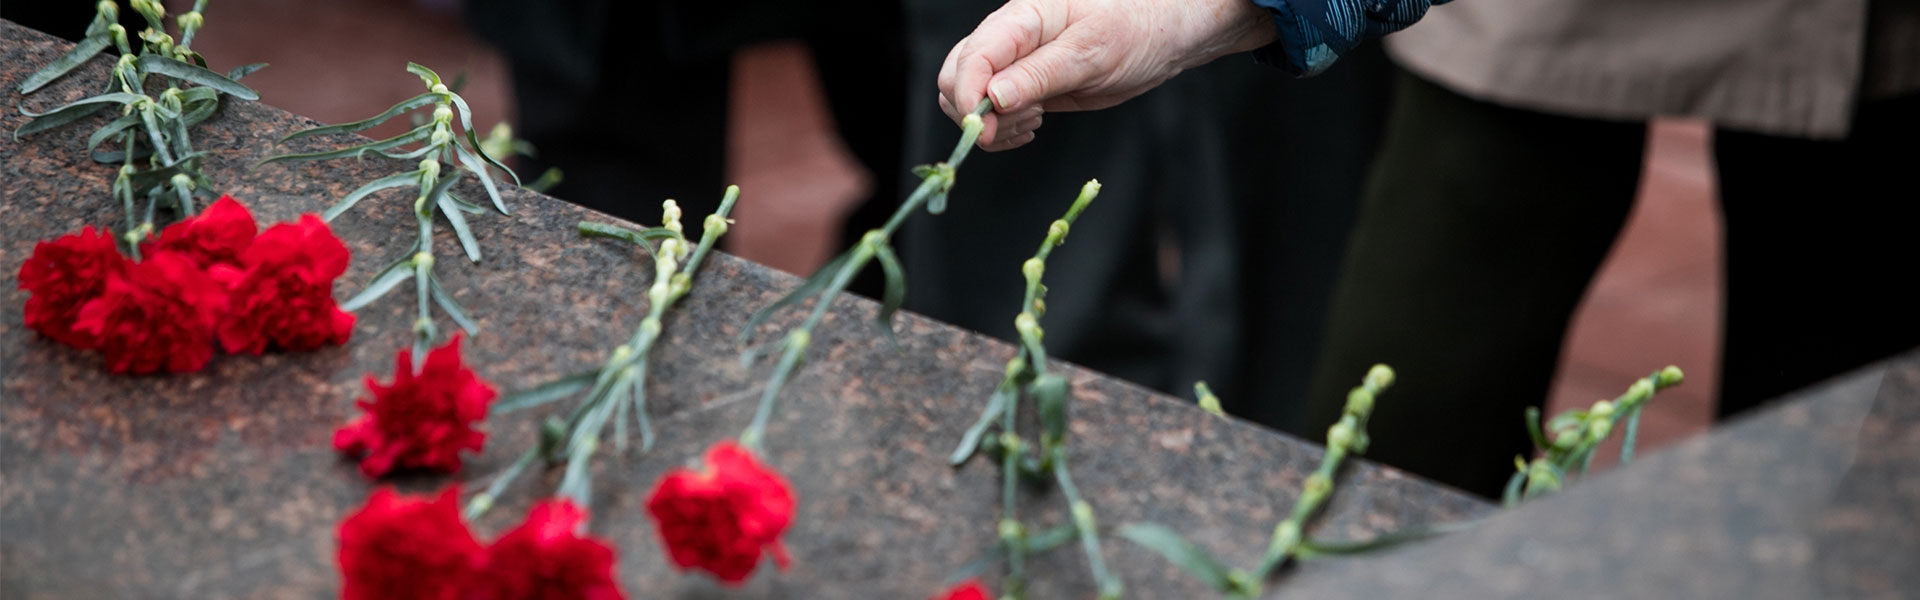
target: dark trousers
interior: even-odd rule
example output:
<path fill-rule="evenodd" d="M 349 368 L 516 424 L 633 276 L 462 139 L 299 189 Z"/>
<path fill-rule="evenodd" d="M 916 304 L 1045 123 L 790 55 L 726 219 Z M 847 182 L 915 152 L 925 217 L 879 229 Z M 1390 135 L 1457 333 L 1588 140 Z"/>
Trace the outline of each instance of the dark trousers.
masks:
<path fill-rule="evenodd" d="M 1479 494 L 1495 496 L 1513 471 L 1513 457 L 1532 454 L 1522 412 L 1546 399 L 1568 321 L 1630 211 L 1642 162 L 1647 124 L 1598 121 L 1536 113 L 1473 100 L 1412 76 L 1401 76 L 1383 148 L 1368 185 L 1323 337 L 1322 351 L 1300 428 L 1336 422 L 1346 393 L 1374 362 L 1391 364 L 1400 376 L 1371 419 L 1370 457 Z M 1726 416 L 1920 343 L 1920 312 L 1905 285 L 1920 262 L 1920 244 L 1913 237 L 1920 207 L 1903 176 L 1915 166 L 1912 145 L 1920 136 L 1920 96 L 1861 104 L 1849 139 L 1813 141 L 1716 131 L 1715 150 L 1726 226 L 1726 290 L 1720 416 Z M 1645 348 L 1648 372 L 1669 363 L 1654 340 Z"/>

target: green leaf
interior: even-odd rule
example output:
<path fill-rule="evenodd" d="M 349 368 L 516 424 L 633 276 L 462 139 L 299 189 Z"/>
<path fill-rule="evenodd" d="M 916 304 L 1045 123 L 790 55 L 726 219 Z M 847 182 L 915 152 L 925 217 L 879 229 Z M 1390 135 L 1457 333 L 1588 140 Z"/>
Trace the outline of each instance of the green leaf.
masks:
<path fill-rule="evenodd" d="M 19 87 L 19 93 L 23 95 L 30 94 L 75 69 L 111 45 L 111 34 L 103 31 L 89 34 L 66 53 L 27 77 Z"/>
<path fill-rule="evenodd" d="M 635 230 L 616 225 L 582 221 L 576 226 L 583 237 L 597 237 L 617 239 L 638 245 L 652 253 L 651 241 L 660 240 L 680 238 L 681 234 L 662 227 L 649 228 L 641 230 Z"/>
<path fill-rule="evenodd" d="M 1032 385 L 1030 390 L 1038 408 L 1037 412 L 1045 433 L 1055 440 L 1063 440 L 1066 434 L 1068 415 L 1068 397 L 1070 393 L 1070 385 L 1067 379 L 1054 373 L 1046 373 L 1039 376 Z"/>
<path fill-rule="evenodd" d="M 1525 410 L 1525 424 L 1530 437 L 1536 448 L 1544 450 L 1549 446 L 1540 425 L 1541 412 L 1539 407 L 1530 407 Z"/>
<path fill-rule="evenodd" d="M 141 123 L 139 115 L 125 115 L 111 121 L 94 132 L 89 138 L 87 149 L 91 151 L 97 148 L 101 144 L 110 139 Z"/>
<path fill-rule="evenodd" d="M 225 77 L 236 82 L 243 78 L 268 66 L 268 63 L 252 63 L 233 68 Z"/>
<path fill-rule="evenodd" d="M 950 466 L 958 466 L 964 463 L 976 452 L 985 433 L 996 421 L 1007 406 L 1014 398 L 1017 392 L 1013 380 L 1002 381 L 990 397 L 980 416 L 972 426 L 967 429 L 958 445 L 948 458 Z"/>
<path fill-rule="evenodd" d="M 1512 475 L 1503 492 L 1501 504 L 1505 508 L 1510 508 L 1518 505 L 1522 498 L 1522 487 L 1528 477 L 1524 465 L 1520 470 Z"/>
<path fill-rule="evenodd" d="M 469 214 L 479 214 L 487 212 L 486 208 L 480 206 L 467 201 L 454 194 L 449 191 L 444 195 L 448 198 L 454 201 L 455 205 L 462 211 Z"/>
<path fill-rule="evenodd" d="M 379 154 L 388 158 L 411 161 L 419 158 L 438 149 L 434 146 L 430 145 L 422 145 L 421 147 L 409 151 L 399 152 L 392 152 L 385 150 L 375 151 Z"/>
<path fill-rule="evenodd" d="M 90 154 L 94 161 L 102 164 L 117 165 L 125 163 L 127 159 L 125 150 L 96 150 Z M 151 147 L 137 146 L 133 154 L 133 160 L 140 160 L 150 157 L 153 153 Z"/>
<path fill-rule="evenodd" d="M 341 133 L 351 133 L 373 128 L 400 114 L 434 103 L 440 96 L 432 93 L 425 93 L 396 104 L 381 114 L 365 120 L 333 125 L 321 126 L 294 132 L 280 139 L 280 143 L 303 137 Z M 431 129 L 427 128 L 429 135 Z"/>
<path fill-rule="evenodd" d="M 493 205 L 502 215 L 510 214 L 502 199 L 489 171 L 474 155 L 456 144 L 454 146 L 456 156 L 464 168 L 479 178 Z"/>
<path fill-rule="evenodd" d="M 1627 423 L 1620 452 L 1619 465 L 1623 466 L 1631 462 L 1637 442 L 1637 433 L 1642 411 L 1641 407 L 1635 407 L 1627 418 Z"/>
<path fill-rule="evenodd" d="M 539 385 L 534 387 L 505 394 L 493 403 L 490 413 L 494 416 L 537 406 L 570 396 L 592 385 L 599 374 L 599 369 L 575 373 Z"/>
<path fill-rule="evenodd" d="M 416 170 L 389 176 L 377 179 L 354 190 L 336 204 L 326 210 L 322 215 L 323 220 L 330 222 L 354 206 L 361 200 L 377 192 L 382 190 L 414 184 L 418 182 L 421 172 Z"/>
<path fill-rule="evenodd" d="M 545 193 L 561 183 L 563 179 L 562 171 L 558 167 L 548 169 L 538 178 L 533 182 L 523 186 L 525 189 L 539 193 Z"/>
<path fill-rule="evenodd" d="M 892 348 L 898 353 L 900 349 L 893 326 L 894 317 L 902 307 L 907 293 L 906 281 L 903 268 L 895 252 L 888 245 L 882 244 L 877 247 L 876 256 L 885 276 L 885 287 L 881 307 L 876 313 L 876 321 Z"/>
<path fill-rule="evenodd" d="M 215 89 L 223 93 L 245 100 L 259 100 L 258 94 L 250 88 L 209 69 L 163 56 L 152 54 L 145 54 L 138 58 L 138 66 L 143 74 L 158 74 L 184 80 Z"/>
<path fill-rule="evenodd" d="M 479 263 L 482 257 L 477 241 L 473 235 L 462 211 L 458 205 L 454 203 L 449 195 L 442 193 L 438 196 L 437 201 L 441 214 L 445 216 L 455 232 L 470 262 Z"/>
<path fill-rule="evenodd" d="M 21 106 L 20 113 L 33 119 L 16 130 L 14 136 L 16 140 L 24 136 L 62 126 L 86 117 L 104 108 L 109 104 L 127 104 L 146 97 L 140 94 L 120 93 L 109 93 L 83 99 L 55 108 L 44 113 L 34 113 Z"/>
<path fill-rule="evenodd" d="M 444 310 L 455 323 L 470 335 L 476 335 L 479 331 L 479 326 L 467 314 L 448 291 L 443 288 L 436 277 L 429 273 L 428 278 L 430 285 L 431 294 L 436 303 Z"/>
<path fill-rule="evenodd" d="M 947 210 L 948 198 L 948 194 L 943 191 L 934 191 L 928 199 L 927 209 L 930 214 L 937 215 L 943 214 Z"/>
<path fill-rule="evenodd" d="M 255 164 L 254 168 L 277 162 L 298 162 L 362 156 L 366 153 L 395 147 L 425 140 L 431 135 L 432 126 L 425 126 L 391 138 L 336 150 L 302 154 L 289 154 L 270 157 Z"/>
<path fill-rule="evenodd" d="M 411 268 L 413 256 L 409 255 L 384 268 L 379 274 L 375 276 L 364 290 L 339 305 L 340 310 L 352 312 L 378 299 L 402 283 L 413 277 L 415 271 Z"/>
<path fill-rule="evenodd" d="M 1309 539 L 1303 539 L 1298 547 L 1297 556 L 1303 559 L 1334 555 L 1350 555 L 1385 549 L 1402 544 L 1467 529 L 1473 525 L 1472 521 L 1446 523 L 1416 527 L 1380 535 L 1371 539 L 1354 542 L 1328 542 Z"/>
<path fill-rule="evenodd" d="M 407 71 L 420 77 L 425 85 L 430 88 L 434 86 L 443 84 L 441 77 L 433 70 L 417 63 L 409 62 L 406 68 Z"/>
<path fill-rule="evenodd" d="M 516 186 L 523 186 L 521 180 L 513 170 L 485 152 L 472 124 L 470 108 L 461 96 L 457 94 L 447 94 L 455 106 L 470 147 L 484 162 L 509 174 Z"/>
<path fill-rule="evenodd" d="M 754 329 L 782 308 L 818 293 L 831 284 L 832 280 L 841 268 L 848 264 L 856 250 L 851 249 L 836 257 L 810 275 L 802 284 L 781 298 L 753 313 L 739 335 L 739 341 L 743 343 L 752 336 Z"/>
<path fill-rule="evenodd" d="M 1230 571 L 1206 551 L 1192 544 L 1168 527 L 1155 523 L 1132 523 L 1118 529 L 1118 535 L 1159 554 L 1172 563 L 1180 567 L 1222 594 L 1232 593 L 1236 587 L 1230 576 Z"/>

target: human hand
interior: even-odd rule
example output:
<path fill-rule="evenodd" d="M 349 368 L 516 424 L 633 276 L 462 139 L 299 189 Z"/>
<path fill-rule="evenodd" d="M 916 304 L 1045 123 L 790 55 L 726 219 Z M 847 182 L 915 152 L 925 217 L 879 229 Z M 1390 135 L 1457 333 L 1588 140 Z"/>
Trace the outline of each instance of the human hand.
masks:
<path fill-rule="evenodd" d="M 1277 38 L 1270 13 L 1246 0 L 1012 0 L 991 15 L 951 50 L 937 78 L 940 108 L 957 123 L 984 97 L 992 96 L 995 110 L 986 116 L 979 146 L 988 151 L 1011 149 L 1032 141 L 1046 111 L 1094 110 L 1109 107 L 1148 91 L 1187 68 L 1198 66 L 1224 55 L 1256 49 Z"/>

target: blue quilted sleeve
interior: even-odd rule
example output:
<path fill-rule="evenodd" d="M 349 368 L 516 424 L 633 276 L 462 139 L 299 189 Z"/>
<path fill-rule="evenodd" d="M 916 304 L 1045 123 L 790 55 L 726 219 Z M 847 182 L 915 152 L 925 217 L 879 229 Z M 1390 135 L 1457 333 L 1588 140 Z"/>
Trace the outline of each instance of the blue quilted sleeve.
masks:
<path fill-rule="evenodd" d="M 1332 65 L 1337 58 L 1367 40 L 1403 29 L 1420 19 L 1431 5 L 1442 4 L 1449 0 L 1251 0 L 1256 5 L 1269 10 L 1279 34 L 1279 40 L 1255 52 L 1260 61 L 1280 67 L 1293 75 L 1303 77 L 1316 75 Z"/>

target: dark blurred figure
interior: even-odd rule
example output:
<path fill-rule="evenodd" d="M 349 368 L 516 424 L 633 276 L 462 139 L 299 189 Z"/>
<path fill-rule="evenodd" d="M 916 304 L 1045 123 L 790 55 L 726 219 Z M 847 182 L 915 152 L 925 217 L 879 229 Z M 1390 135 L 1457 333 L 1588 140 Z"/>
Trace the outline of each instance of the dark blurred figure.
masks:
<path fill-rule="evenodd" d="M 1400 78 L 1381 156 L 1368 184 L 1303 423 L 1332 423 L 1341 409 L 1341 395 L 1376 361 L 1396 367 L 1396 388 L 1370 418 L 1370 457 L 1482 494 L 1496 496 L 1512 472 L 1512 459 L 1533 450 L 1520 416 L 1546 399 L 1570 317 L 1630 211 L 1642 166 L 1648 117 L 1681 114 L 1711 118 L 1725 231 L 1726 297 L 1719 414 L 1722 418 L 1920 343 L 1920 312 L 1904 284 L 1920 261 L 1912 231 L 1920 216 L 1910 177 L 1920 136 L 1920 2 L 1901 0 L 1590 1 L 1466 0 L 1435 8 L 1420 24 L 1386 39 L 1395 60 L 1410 70 Z M 1647 371 L 1668 364 L 1659 347 L 1647 347 Z"/>
<path fill-rule="evenodd" d="M 1342 57 L 1340 68 L 1311 80 L 1291 80 L 1247 57 L 1229 58 L 1189 71 L 1159 89 L 1120 106 L 1094 112 L 1048 114 L 1035 142 L 1020 151 L 969 158 L 946 214 L 909 220 L 901 244 L 910 282 L 909 309 L 1011 341 L 1024 285 L 1020 267 L 1088 178 L 1101 179 L 1103 192 L 1049 261 L 1046 327 L 1049 350 L 1077 363 L 1184 397 L 1195 380 L 1208 380 L 1235 414 L 1276 426 L 1304 394 L 1325 307 L 1388 101 L 1390 72 L 1377 45 Z M 907 9 L 912 61 L 906 158 L 911 164 L 944 158 L 955 140 L 953 123 L 936 108 L 934 78 L 950 48 L 997 6 L 996 1 L 912 0 Z M 1166 252 L 1178 258 L 1171 270 L 1160 268 Z"/>
<path fill-rule="evenodd" d="M 828 0 L 802 3 L 759 0 L 720 3 L 679 0 L 649 2 L 469 0 L 466 14 L 475 31 L 502 50 L 510 65 L 518 109 L 518 134 L 539 149 L 526 173 L 559 166 L 565 178 L 551 193 L 559 198 L 637 222 L 657 221 L 660 199 L 676 198 L 689 216 L 715 211 L 722 191 L 732 54 L 742 46 L 778 39 L 798 39 L 810 45 L 838 131 L 852 154 L 874 177 L 873 194 L 852 213 L 843 229 L 843 247 L 885 220 L 894 205 L 901 171 L 898 157 L 905 106 L 905 45 L 899 3 L 890 1 Z M 854 289 L 872 295 L 877 281 L 866 276 Z M 698 230 L 700 219 L 692 218 L 688 228 Z"/>

